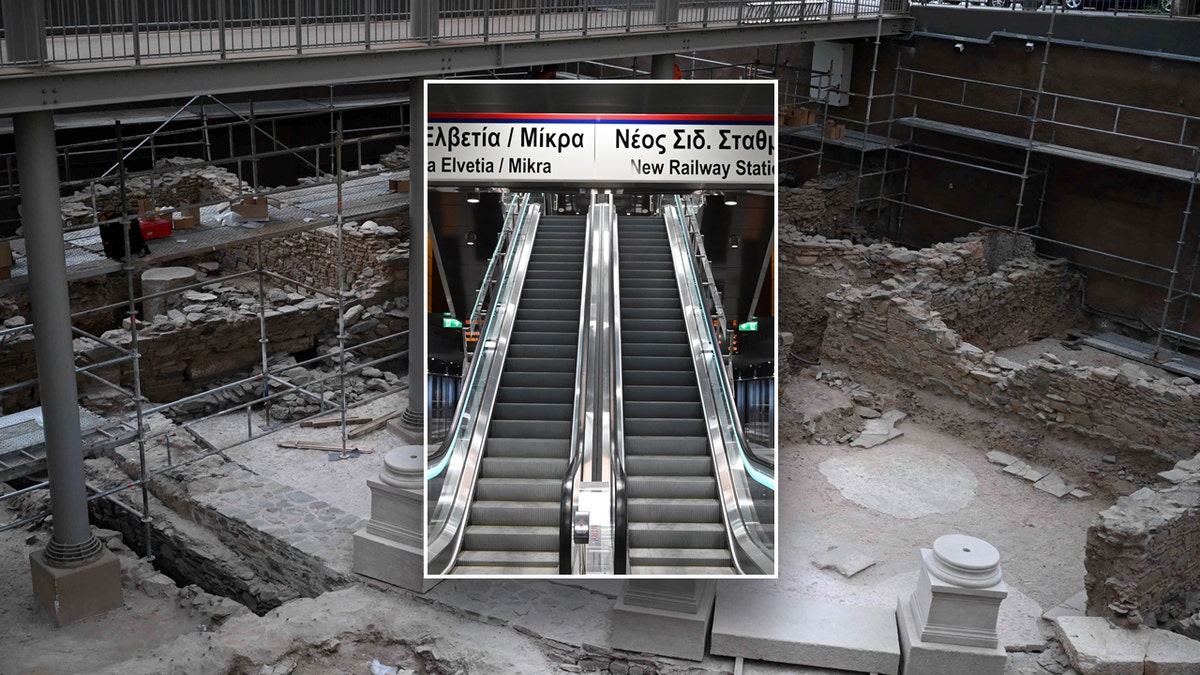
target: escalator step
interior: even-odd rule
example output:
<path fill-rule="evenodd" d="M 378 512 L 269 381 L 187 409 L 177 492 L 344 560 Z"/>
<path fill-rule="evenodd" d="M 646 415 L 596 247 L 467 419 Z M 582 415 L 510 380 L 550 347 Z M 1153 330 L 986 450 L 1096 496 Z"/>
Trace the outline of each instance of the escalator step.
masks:
<path fill-rule="evenodd" d="M 691 356 L 691 351 L 686 343 L 682 344 L 676 342 L 664 343 L 643 343 L 628 344 L 622 346 L 622 356 L 652 357 L 670 357 Z"/>
<path fill-rule="evenodd" d="M 640 402 L 629 411 L 631 417 L 640 419 L 649 418 L 655 418 L 685 420 L 703 419 L 704 415 L 701 404 L 697 402 L 651 401 Z"/>
<path fill-rule="evenodd" d="M 697 382 L 694 370 L 680 371 L 681 370 L 669 371 L 658 369 L 631 369 L 624 363 L 623 381 L 626 386 L 633 385 L 651 385 L 684 386 L 697 387 Z"/>
<path fill-rule="evenodd" d="M 646 330 L 645 322 L 655 320 L 651 319 L 626 321 L 622 318 L 622 345 L 631 344 L 670 344 L 687 346 L 689 341 L 685 330 Z M 688 355 L 689 359 L 691 354 L 689 349 Z M 682 321 L 679 328 L 683 328 Z"/>
<path fill-rule="evenodd" d="M 693 456 L 665 455 L 643 455 L 639 454 L 626 456 L 626 469 L 629 475 L 671 477 L 683 476 L 704 477 L 713 475 L 713 466 L 711 458 L 707 455 Z"/>
<path fill-rule="evenodd" d="M 557 502 L 561 497 L 562 489 L 561 476 L 551 479 L 539 479 L 526 477 L 516 478 L 480 478 L 476 485 L 476 499 L 506 501 L 552 501 Z"/>
<path fill-rule="evenodd" d="M 559 544 L 559 527 L 529 527 L 480 525 L 482 526 L 469 526 L 465 529 L 463 544 L 464 549 L 502 551 L 552 551 L 557 555 Z"/>
<path fill-rule="evenodd" d="M 694 386 L 641 385 L 630 385 L 626 384 L 623 388 L 623 398 L 625 402 L 658 401 L 679 401 L 700 402 L 698 387 Z"/>
<path fill-rule="evenodd" d="M 502 386 L 498 389 L 497 398 L 497 403 L 546 403 L 573 404 L 574 396 L 572 389 L 563 387 L 534 387 Z"/>
<path fill-rule="evenodd" d="M 657 523 L 629 522 L 628 539 L 630 548 L 723 548 L 726 544 L 726 529 L 721 523 Z"/>
<path fill-rule="evenodd" d="M 627 433 L 624 439 L 624 447 L 627 456 L 640 455 L 708 455 L 708 440 L 706 436 L 647 436 L 631 435 Z"/>
<path fill-rule="evenodd" d="M 513 358 L 574 358 L 578 352 L 577 346 L 569 344 L 553 345 L 529 344 L 519 344 L 515 342 L 508 348 L 508 357 Z"/>
<path fill-rule="evenodd" d="M 475 500 L 471 506 L 469 522 L 474 525 L 497 525 L 558 527 L 561 512 L 560 503 L 555 502 L 505 501 L 493 501 Z"/>
<path fill-rule="evenodd" d="M 697 499 L 715 499 L 717 496 L 715 479 L 711 477 L 656 477 L 634 476 L 630 475 L 627 480 L 627 494 L 630 499 L 636 498 Z"/>
<path fill-rule="evenodd" d="M 630 565 L 630 573 L 634 575 L 665 575 L 681 577 L 694 577 L 701 576 L 705 577 L 723 575 L 737 575 L 736 569 L 728 567 L 682 566 Z"/>
<path fill-rule="evenodd" d="M 629 550 L 629 563 L 636 566 L 649 565 L 659 566 L 716 567 L 732 568 L 732 557 L 727 549 L 688 548 L 639 548 Z"/>
<path fill-rule="evenodd" d="M 532 458 L 526 457 L 484 457 L 481 462 L 480 476 L 487 478 L 513 478 L 562 479 L 569 463 L 567 459 Z"/>
<path fill-rule="evenodd" d="M 568 421 L 572 420 L 573 403 L 497 403 L 493 405 L 492 416 L 493 423 L 500 421 L 529 421 L 539 423 L 545 421 Z"/>
<path fill-rule="evenodd" d="M 707 432 L 707 426 L 704 419 L 646 418 L 629 417 L 630 413 L 636 413 L 638 408 L 634 407 L 625 411 L 624 427 L 626 435 L 641 436 L 704 436 Z"/>
<path fill-rule="evenodd" d="M 542 330 L 536 330 L 532 331 L 526 331 L 511 337 L 510 342 L 518 344 L 541 345 L 561 345 L 565 344 L 574 345 L 578 343 L 578 337 L 577 332 L 558 332 Z"/>
<path fill-rule="evenodd" d="M 576 358 L 521 358 L 507 358 L 505 364 L 505 370 L 515 373 L 524 372 L 567 372 L 574 373 L 576 364 Z"/>
<path fill-rule="evenodd" d="M 557 573 L 558 559 L 558 552 L 528 551 L 463 551 L 458 560 L 459 573 L 483 573 L 470 568 L 474 567 L 497 568 L 503 568 L 506 572 L 511 571 L 514 567 L 537 568 L 548 568 L 552 571 L 544 573 L 553 574 Z M 460 569 L 466 565 L 469 569 Z"/>
<path fill-rule="evenodd" d="M 532 422 L 528 421 L 496 420 L 491 423 L 489 429 L 489 438 L 570 438 L 572 422 L 566 421 L 544 421 Z"/>
<path fill-rule="evenodd" d="M 715 499 L 668 499 L 638 498 L 628 500 L 628 517 L 630 521 L 643 522 L 721 522 L 720 503 Z"/>
<path fill-rule="evenodd" d="M 492 438 L 487 441 L 486 452 L 488 457 L 501 458 L 536 458 L 561 459 L 569 457 L 570 439 L 536 439 L 528 438 L 516 439 Z"/>
<path fill-rule="evenodd" d="M 534 388 L 565 388 L 569 390 L 573 388 L 575 379 L 574 368 L 570 371 L 558 372 L 506 372 L 502 374 L 500 382 L 501 391 L 509 387 Z"/>

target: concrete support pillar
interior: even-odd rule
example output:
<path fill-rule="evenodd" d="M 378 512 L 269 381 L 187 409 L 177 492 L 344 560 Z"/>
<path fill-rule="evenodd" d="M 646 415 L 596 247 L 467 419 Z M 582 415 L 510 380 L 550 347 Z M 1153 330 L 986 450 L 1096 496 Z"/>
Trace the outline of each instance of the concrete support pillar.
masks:
<path fill-rule="evenodd" d="M 674 78 L 675 58 L 675 54 L 658 54 L 652 56 L 651 65 L 651 78 L 669 80 Z"/>
<path fill-rule="evenodd" d="M 122 606 L 119 565 L 91 531 L 88 515 L 75 374 L 53 117 L 49 110 L 14 115 L 14 127 L 28 265 L 32 313 L 53 523 L 52 535 L 45 549 L 30 555 L 35 595 L 40 604 L 61 625 Z"/>
<path fill-rule="evenodd" d="M 424 483 L 424 446 L 406 446 L 389 452 L 378 480 L 367 480 L 372 493 L 371 519 L 366 526 L 354 534 L 354 572 L 397 586 L 424 593 L 438 582 L 425 579 L 423 559 Z"/>
<path fill-rule="evenodd" d="M 426 399 L 426 386 L 424 357 L 426 325 L 425 294 L 427 223 L 427 199 L 424 191 L 425 161 L 425 140 L 423 131 L 426 110 L 424 78 L 417 77 L 409 79 L 410 109 L 410 143 L 409 158 L 411 186 L 409 208 L 410 230 L 409 263 L 409 276 L 408 403 L 398 425 L 388 427 L 400 433 L 405 440 L 415 445 L 424 445 L 424 422 Z"/>
<path fill-rule="evenodd" d="M 1006 652 L 999 642 L 996 629 L 1000 604 L 1007 595 L 1007 588 L 1002 578 L 999 552 L 985 541 L 965 535 L 954 534 L 938 537 L 931 549 L 921 549 L 922 564 L 917 588 L 910 597 L 899 601 L 898 616 L 903 666 L 902 675 L 949 675 L 953 673 L 971 673 L 981 675 L 1003 675 L 1007 659 Z"/>
<path fill-rule="evenodd" d="M 629 651 L 649 653 L 698 661 L 703 660 L 713 612 L 716 580 L 695 579 L 636 579 L 624 582 L 614 610 L 610 640 L 610 647 Z"/>

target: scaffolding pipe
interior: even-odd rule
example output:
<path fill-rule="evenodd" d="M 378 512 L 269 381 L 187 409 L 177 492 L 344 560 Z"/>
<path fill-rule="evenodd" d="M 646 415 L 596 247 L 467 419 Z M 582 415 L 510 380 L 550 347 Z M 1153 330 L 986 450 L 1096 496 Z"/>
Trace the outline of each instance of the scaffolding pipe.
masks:
<path fill-rule="evenodd" d="M 143 401 L 141 388 L 139 342 L 139 319 L 135 300 L 133 254 L 128 234 L 126 231 L 123 236 L 125 253 L 123 268 L 126 274 L 129 319 L 131 340 L 129 354 L 132 359 L 132 368 L 136 425 L 136 435 L 138 450 L 140 475 L 144 481 L 146 474 L 145 431 L 143 415 Z M 118 170 L 121 217 L 120 223 L 125 223 L 129 213 L 127 197 L 122 125 L 118 120 L 115 125 L 117 150 L 121 158 L 118 162 Z M 140 518 L 145 530 L 145 560 L 153 560 L 151 529 L 151 520 L 149 514 L 148 489 L 143 482 L 142 494 L 143 510 Z"/>
<path fill-rule="evenodd" d="M 1175 300 L 1174 291 L 1178 276 L 1180 262 L 1187 242 L 1187 234 L 1196 191 L 1197 179 L 1200 175 L 1200 148 L 1193 151 L 1193 175 L 1177 241 L 1177 245 L 1170 272 L 1168 287 L 1165 295 L 1163 308 L 1152 357 L 1157 360 L 1161 351 L 1164 333 L 1168 330 L 1167 323 L 1170 309 Z"/>
<path fill-rule="evenodd" d="M 95 559 L 102 551 L 101 543 L 91 530 L 88 518 L 74 360 L 57 165 L 53 114 L 50 110 L 17 114 L 13 116 L 19 175 L 22 183 L 22 205 L 30 286 L 29 290 L 35 336 L 35 350 L 42 405 L 51 506 L 54 517 L 52 534 L 44 553 L 46 564 L 57 567 L 73 566 Z"/>
<path fill-rule="evenodd" d="M 336 184 L 337 193 L 336 198 L 337 253 L 336 258 L 337 287 L 338 335 L 338 371 L 340 395 L 340 423 L 341 457 L 347 457 L 348 432 L 347 427 L 347 396 L 345 379 L 346 371 L 345 320 L 345 292 L 344 227 L 343 206 L 343 115 L 338 113 L 337 120 L 334 152 Z"/>

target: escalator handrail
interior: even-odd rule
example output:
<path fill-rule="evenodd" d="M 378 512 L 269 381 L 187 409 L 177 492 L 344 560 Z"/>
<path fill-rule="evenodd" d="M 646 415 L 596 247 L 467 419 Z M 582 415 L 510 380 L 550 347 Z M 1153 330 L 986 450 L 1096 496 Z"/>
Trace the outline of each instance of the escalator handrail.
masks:
<path fill-rule="evenodd" d="M 612 359 L 611 380 L 613 406 L 611 420 L 613 430 L 612 469 L 612 494 L 613 558 L 614 574 L 628 574 L 628 518 L 627 473 L 625 467 L 623 404 L 623 358 L 621 338 L 622 334 L 619 244 L 619 221 L 614 210 L 611 237 L 611 268 L 614 272 L 611 283 L 613 337 L 611 355 Z"/>
<path fill-rule="evenodd" d="M 744 439 L 738 432 L 738 418 L 727 388 L 711 380 L 725 380 L 725 372 L 707 311 L 704 304 L 694 259 L 678 209 L 669 205 L 663 211 L 686 325 L 705 415 L 706 426 L 723 518 L 734 566 L 740 574 L 771 574 L 774 570 L 774 557 L 770 546 L 763 541 L 754 503 L 746 477 L 745 448 L 739 446 Z M 730 429 L 734 433 L 732 449 L 726 434 Z"/>
<path fill-rule="evenodd" d="M 428 572 L 431 576 L 447 574 L 456 563 L 464 534 L 469 508 L 474 496 L 493 405 L 495 400 L 529 260 L 540 217 L 540 206 L 527 203 L 513 236 L 513 242 L 504 264 L 492 309 L 477 347 L 477 356 L 472 362 L 456 413 L 455 431 L 444 442 L 453 446 L 446 451 L 443 461 L 446 477 L 427 531 L 427 552 Z M 438 475 L 431 470 L 426 480 Z M 492 358 L 486 358 L 490 350 Z"/>
<path fill-rule="evenodd" d="M 706 287 L 710 290 L 708 299 L 713 305 L 713 311 L 718 314 L 721 332 L 719 337 L 710 322 L 705 322 L 711 342 L 716 345 L 727 344 L 728 336 L 723 309 L 708 259 L 704 254 L 702 236 L 694 216 L 689 214 L 680 220 L 688 234 L 689 246 L 688 251 L 696 284 L 702 296 Z M 745 463 L 753 469 L 748 474 L 763 486 L 772 490 L 776 490 L 775 463 L 754 452 L 745 436 L 736 407 L 736 398 L 727 377 L 718 378 L 722 389 L 722 399 L 735 422 L 730 430 L 736 437 L 736 444 Z M 701 284 L 698 280 L 698 273 L 695 269 L 697 257 L 705 273 L 706 283 Z M 676 205 L 682 215 L 687 213 L 677 194 Z"/>
<path fill-rule="evenodd" d="M 521 199 L 514 198 L 509 201 L 501 231 L 498 238 L 495 255 L 490 258 L 484 273 L 482 282 L 473 307 L 468 319 L 467 328 L 470 332 L 479 333 L 478 327 L 483 321 L 483 311 L 487 301 L 491 296 L 492 287 L 495 282 L 493 276 L 497 260 L 506 255 L 506 244 L 510 241 L 515 225 L 513 217 L 519 206 L 522 214 L 530 198 L 530 194 L 524 193 Z"/>
<path fill-rule="evenodd" d="M 506 213 L 504 226 L 498 239 L 495 251 L 491 257 L 483 278 L 476 303 L 468 323 L 468 330 L 475 330 L 476 320 L 482 312 L 482 306 L 485 302 L 485 295 L 490 298 L 495 285 L 500 281 L 492 278 L 497 260 L 509 261 L 512 252 L 505 247 L 514 240 L 514 233 L 524 220 L 531 197 L 527 192 L 520 197 L 511 201 Z M 450 451 L 455 445 L 454 441 L 462 431 L 464 406 L 467 398 L 465 393 L 473 388 L 478 376 L 478 370 L 475 366 L 476 355 L 482 352 L 486 337 L 481 334 L 476 343 L 475 354 L 466 354 L 468 363 L 463 380 L 465 384 L 460 391 L 454 415 L 455 426 L 435 451 L 428 456 L 427 481 L 436 478 L 446 467 L 449 461 Z M 516 221 L 509 221 L 515 207 L 519 203 L 519 214 Z M 501 268 L 502 273 L 506 273 L 507 269 L 503 264 Z M 497 304 L 493 298 L 493 312 Z"/>
<path fill-rule="evenodd" d="M 573 568 L 575 546 L 573 538 L 573 515 L 577 497 L 578 477 L 588 448 L 591 444 L 592 429 L 588 396 L 591 391 L 590 380 L 592 373 L 588 356 L 593 352 L 595 343 L 594 331 L 590 317 L 590 300 L 594 278 L 592 261 L 594 241 L 592 234 L 591 216 L 590 211 L 585 223 L 584 265 L 581 271 L 582 278 L 579 328 L 575 381 L 572 434 L 569 446 L 570 460 L 562 478 L 559 528 L 559 539 L 560 545 L 559 574 L 584 573 Z"/>

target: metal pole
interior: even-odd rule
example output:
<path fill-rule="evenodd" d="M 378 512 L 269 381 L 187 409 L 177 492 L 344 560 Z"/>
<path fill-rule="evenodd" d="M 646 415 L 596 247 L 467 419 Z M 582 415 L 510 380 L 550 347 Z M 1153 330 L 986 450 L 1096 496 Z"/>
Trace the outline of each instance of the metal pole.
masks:
<path fill-rule="evenodd" d="M 408 311 L 409 326 L 408 363 L 408 405 L 400 419 L 404 429 L 424 435 L 424 408 L 426 396 L 425 365 L 425 299 L 426 227 L 425 160 L 424 134 L 426 113 L 425 79 L 417 77 L 409 80 L 411 126 L 414 133 L 410 133 L 410 180 L 414 188 L 410 192 L 409 216 L 410 220 Z"/>
<path fill-rule="evenodd" d="M 134 391 L 134 395 L 140 475 L 142 483 L 142 506 L 141 521 L 144 527 L 145 545 L 145 560 L 153 560 L 151 519 L 149 514 L 148 489 L 146 478 L 145 430 L 142 393 L 140 377 L 139 329 L 139 317 L 135 300 L 133 254 L 128 234 L 122 224 L 125 256 L 123 266 L 126 276 L 128 303 L 128 314 L 130 322 L 130 350 Z M 121 217 L 119 222 L 126 223 L 129 216 L 125 167 L 123 159 L 118 162 L 118 186 L 120 198 Z M 123 156 L 123 132 L 121 123 L 118 119 L 115 126 L 118 158 Z M 152 177 L 152 200 L 153 198 L 153 175 Z"/>
<path fill-rule="evenodd" d="M 348 441 L 346 420 L 347 396 L 345 377 L 346 373 L 345 314 L 344 220 L 343 215 L 343 173 L 342 169 L 343 149 L 343 116 L 339 112 L 337 121 L 334 153 L 337 196 L 336 224 L 337 228 L 337 254 L 336 267 L 338 296 L 337 300 L 338 322 L 338 363 L 339 373 L 338 384 L 340 391 L 340 424 L 341 456 L 346 458 Z"/>
<path fill-rule="evenodd" d="M 72 338 L 53 116 L 50 110 L 13 115 L 28 264 L 35 343 L 53 521 L 53 531 L 44 553 L 47 564 L 58 567 L 72 566 L 94 559 L 103 551 L 100 542 L 89 527 Z"/>

